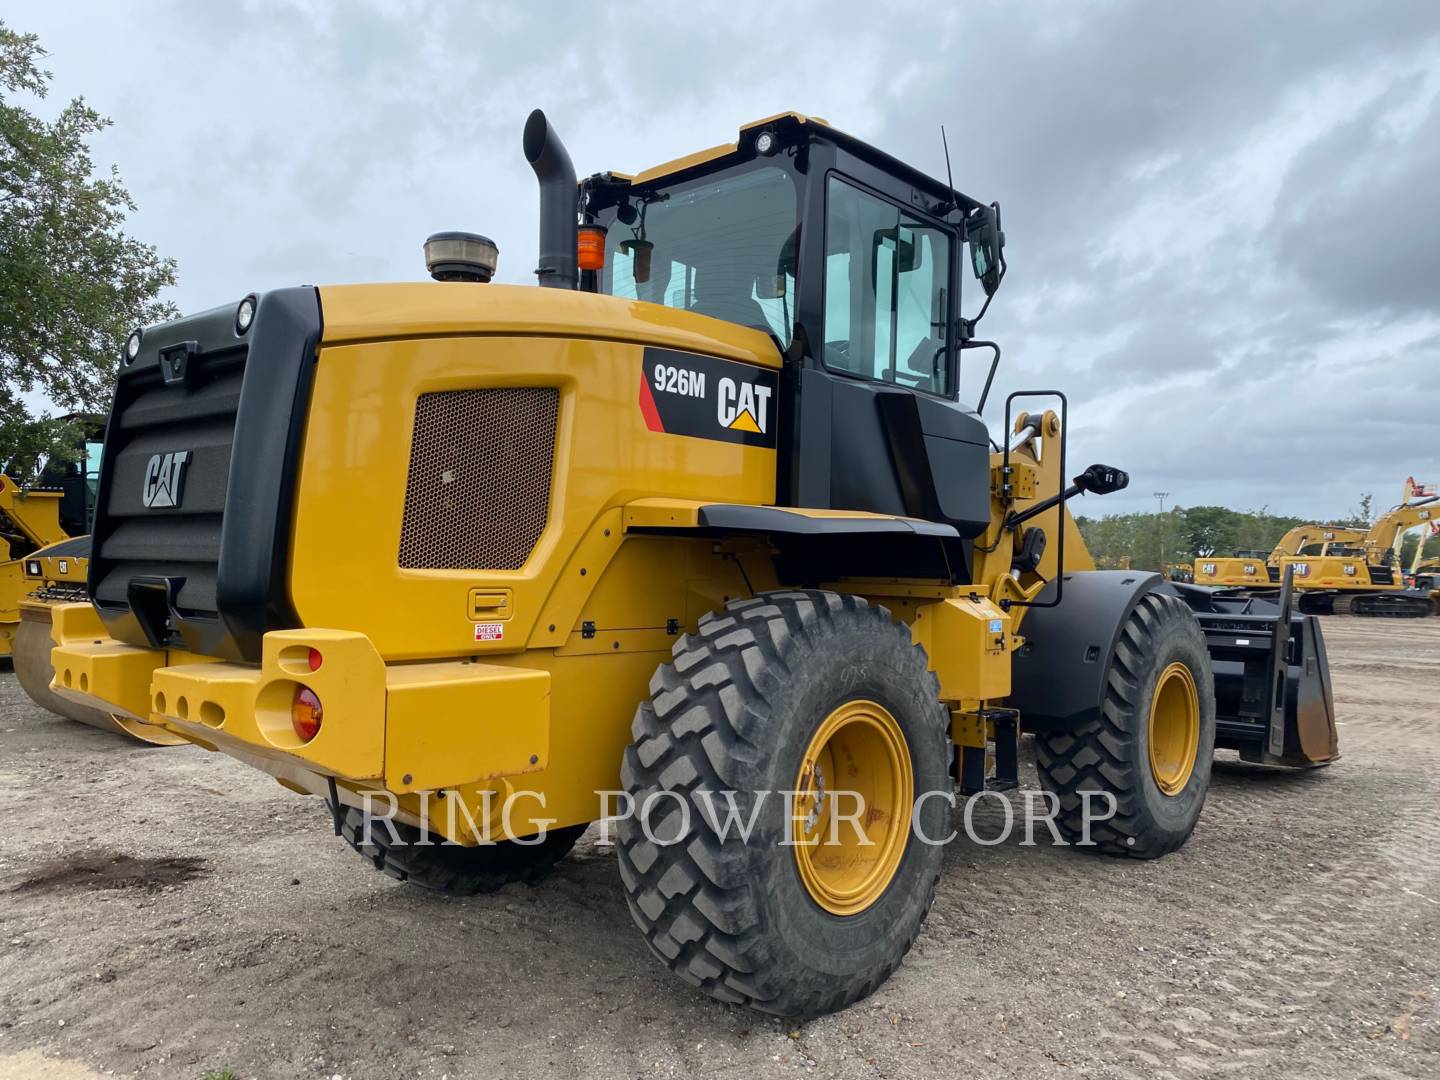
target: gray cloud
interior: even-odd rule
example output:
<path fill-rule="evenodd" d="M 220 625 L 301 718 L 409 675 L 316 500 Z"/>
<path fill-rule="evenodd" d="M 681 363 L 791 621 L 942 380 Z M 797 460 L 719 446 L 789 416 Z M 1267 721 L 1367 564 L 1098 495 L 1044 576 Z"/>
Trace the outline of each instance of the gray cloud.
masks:
<path fill-rule="evenodd" d="M 99 5 L 18 2 L 6 19 L 41 34 L 57 76 L 56 100 L 80 92 L 118 122 L 97 147 L 98 160 L 118 162 L 140 207 L 132 230 L 180 260 L 179 305 L 198 310 L 257 288 L 302 282 L 421 278 L 420 241 L 435 228 L 477 228 L 500 242 L 502 280 L 529 281 L 535 245 L 536 192 L 518 145 L 527 109 L 542 104 L 562 128 L 580 171 L 633 170 L 733 137 L 739 123 L 790 107 L 816 114 L 942 176 L 939 124 L 947 125 L 958 186 L 1004 205 L 1011 271 L 984 328 L 1006 346 L 996 400 L 1017 386 L 1060 385 L 1071 395 L 1073 460 L 1108 460 L 1132 469 L 1134 490 L 1085 507 L 1088 513 L 1148 508 L 1153 489 L 1182 504 L 1223 503 L 1322 517 L 1346 512 L 1364 490 L 1391 501 L 1406 473 L 1440 479 L 1440 380 L 1440 215 L 1432 196 L 1440 165 L 1440 16 L 1428 0 L 1380 5 L 979 3 L 957 6 L 818 3 L 793 8 L 705 3 L 678 8 L 296 3 Z"/>

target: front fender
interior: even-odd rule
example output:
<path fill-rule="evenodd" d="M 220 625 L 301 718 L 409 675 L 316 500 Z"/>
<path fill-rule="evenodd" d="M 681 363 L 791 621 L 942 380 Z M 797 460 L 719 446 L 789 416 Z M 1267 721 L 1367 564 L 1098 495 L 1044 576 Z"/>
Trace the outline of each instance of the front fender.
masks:
<path fill-rule="evenodd" d="M 1154 572 L 1122 571 L 1081 571 L 1065 574 L 1062 600 L 1056 608 L 1033 607 L 1026 613 L 1019 630 L 1026 642 L 1015 655 L 1012 668 L 1013 692 L 1004 704 L 1019 710 L 1023 730 L 1049 732 L 1071 730 L 1095 717 L 1103 699 L 1105 678 L 1123 626 L 1141 597 L 1159 587 L 1163 578 Z M 1036 598 L 1042 602 L 1053 599 L 1057 586 L 1052 580 Z"/>

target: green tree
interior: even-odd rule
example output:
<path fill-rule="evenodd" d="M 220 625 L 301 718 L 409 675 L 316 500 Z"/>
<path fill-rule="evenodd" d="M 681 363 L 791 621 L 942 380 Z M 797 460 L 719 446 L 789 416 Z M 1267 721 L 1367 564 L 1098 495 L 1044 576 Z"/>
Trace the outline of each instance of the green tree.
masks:
<path fill-rule="evenodd" d="M 1077 517 L 1077 523 L 1088 548 L 1099 565 L 1111 567 L 1126 565 L 1136 569 L 1159 570 L 1162 530 L 1166 557 L 1168 563 L 1184 563 L 1215 555 L 1227 556 L 1238 550 L 1256 550 L 1268 553 L 1284 533 L 1303 522 L 1299 518 L 1271 515 L 1265 510 L 1246 512 L 1215 506 L 1184 508 L 1177 507 L 1163 514 L 1122 514 L 1097 518 Z"/>
<path fill-rule="evenodd" d="M 1372 493 L 1362 493 L 1359 497 L 1358 506 L 1351 511 L 1350 516 L 1338 523 L 1350 528 L 1367 529 L 1374 523 L 1375 518 L 1373 505 L 1374 497 Z"/>
<path fill-rule="evenodd" d="M 1183 509 L 1183 528 L 1179 543 L 1181 549 L 1196 557 L 1228 554 L 1238 546 L 1237 533 L 1239 522 L 1242 516 L 1229 508 L 1217 506 L 1197 506 Z"/>
<path fill-rule="evenodd" d="M 118 354 L 131 328 L 173 317 L 174 307 L 158 298 L 161 288 L 175 284 L 175 263 L 121 231 L 126 216 L 136 208 L 113 165 L 107 175 L 97 175 L 86 141 L 112 123 L 77 97 L 48 122 L 24 106 L 46 97 L 52 74 L 39 66 L 46 54 L 35 35 L 16 32 L 0 21 L 0 371 L 0 460 L 12 474 L 29 479 L 41 457 L 72 461 L 78 454 L 79 426 L 67 414 L 100 413 L 108 408 Z M 38 396 L 51 407 L 35 411 L 31 403 Z"/>

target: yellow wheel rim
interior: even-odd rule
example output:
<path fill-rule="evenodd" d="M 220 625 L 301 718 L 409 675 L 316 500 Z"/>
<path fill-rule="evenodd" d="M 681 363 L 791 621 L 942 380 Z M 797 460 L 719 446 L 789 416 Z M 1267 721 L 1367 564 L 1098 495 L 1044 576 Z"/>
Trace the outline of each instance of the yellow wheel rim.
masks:
<path fill-rule="evenodd" d="M 904 735 L 891 713 L 874 701 L 856 700 L 837 707 L 822 722 L 805 749 L 794 788 L 792 837 L 799 876 L 812 899 L 828 913 L 843 916 L 863 912 L 882 895 L 896 874 L 907 844 L 914 798 L 912 764 Z"/>
<path fill-rule="evenodd" d="M 1184 790 L 1193 772 L 1199 744 L 1200 710 L 1196 685 L 1188 666 L 1176 661 L 1167 666 L 1157 680 L 1150 708 L 1149 727 L 1149 760 L 1152 773 L 1158 787 L 1166 796 L 1175 796 Z"/>

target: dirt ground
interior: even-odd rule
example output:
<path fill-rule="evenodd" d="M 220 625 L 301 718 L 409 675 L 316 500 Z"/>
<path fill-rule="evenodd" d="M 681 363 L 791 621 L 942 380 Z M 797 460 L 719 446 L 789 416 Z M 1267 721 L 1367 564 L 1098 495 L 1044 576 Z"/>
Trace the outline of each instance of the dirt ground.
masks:
<path fill-rule="evenodd" d="M 468 901 L 440 898 L 381 877 L 330 834 L 324 808 L 223 757 L 193 748 L 143 749 L 37 710 L 6 673 L 0 687 L 0 1080 L 84 1080 L 95 1075 L 264 1078 L 772 1076 L 903 1077 L 1423 1077 L 1440 1073 L 1440 619 L 1417 624 L 1326 619 L 1345 759 L 1334 767 L 1298 775 L 1221 761 L 1200 826 L 1186 849 L 1153 864 L 1116 861 L 1058 848 L 953 844 L 934 910 L 910 958 L 876 995 L 841 1014 L 795 1028 L 699 997 L 652 960 L 626 913 L 613 856 L 587 838 L 547 881 Z"/>

